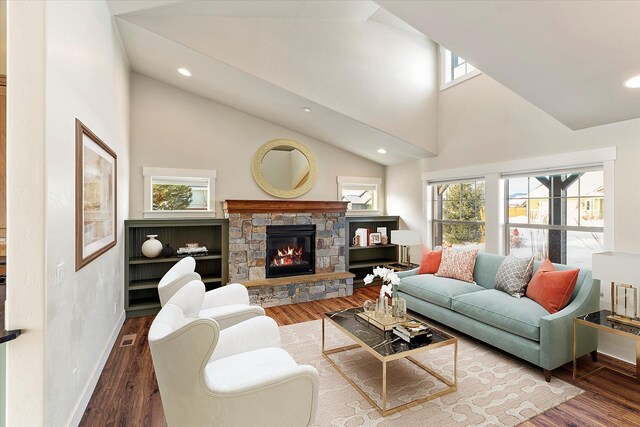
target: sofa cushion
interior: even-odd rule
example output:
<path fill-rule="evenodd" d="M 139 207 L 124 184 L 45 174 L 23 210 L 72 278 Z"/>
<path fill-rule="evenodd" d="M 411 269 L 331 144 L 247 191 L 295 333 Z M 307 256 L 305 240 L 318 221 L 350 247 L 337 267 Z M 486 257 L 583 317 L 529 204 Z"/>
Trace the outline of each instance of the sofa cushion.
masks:
<path fill-rule="evenodd" d="M 432 250 L 424 246 L 422 253 L 422 258 L 420 266 L 417 274 L 435 274 L 438 270 L 441 262 L 442 256 L 442 249 L 438 250 Z"/>
<path fill-rule="evenodd" d="M 475 284 L 453 279 L 439 277 L 430 274 L 404 277 L 398 287 L 399 291 L 431 303 L 447 308 L 451 309 L 452 298 L 456 296 L 484 290 L 485 289 Z"/>
<path fill-rule="evenodd" d="M 540 318 L 550 315 L 545 309 L 534 301 L 525 297 L 517 299 L 510 296 L 506 293 L 493 289 L 453 297 L 451 309 L 466 316 L 514 334 L 536 341 L 540 341 Z"/>
<path fill-rule="evenodd" d="M 532 277 L 534 258 L 518 258 L 512 255 L 508 255 L 503 261 L 497 272 L 496 276 L 495 289 L 505 292 L 515 298 L 519 298 L 525 295 L 525 290 Z"/>
<path fill-rule="evenodd" d="M 434 274 L 437 276 L 461 280 L 471 283 L 474 282 L 473 274 L 476 258 L 478 253 L 478 249 L 463 251 L 459 251 L 452 248 L 444 248 L 440 265 L 438 271 Z"/>
<path fill-rule="evenodd" d="M 540 266 L 535 275 L 531 280 L 530 285 L 527 289 L 526 296 L 538 303 L 551 313 L 556 313 L 568 304 L 576 285 L 580 269 L 557 271 L 548 258 Z"/>

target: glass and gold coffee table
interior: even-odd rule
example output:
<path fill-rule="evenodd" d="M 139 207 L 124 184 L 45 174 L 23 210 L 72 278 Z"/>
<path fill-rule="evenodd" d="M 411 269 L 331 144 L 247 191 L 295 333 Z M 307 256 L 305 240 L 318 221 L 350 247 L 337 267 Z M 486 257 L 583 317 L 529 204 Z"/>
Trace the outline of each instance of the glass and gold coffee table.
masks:
<path fill-rule="evenodd" d="M 417 343 L 408 343 L 395 335 L 390 331 L 383 331 L 356 314 L 364 312 L 361 307 L 341 311 L 325 313 L 322 323 L 322 354 L 336 370 L 384 417 L 419 404 L 453 392 L 457 390 L 457 338 L 431 327 L 433 337 L 423 342 Z M 427 396 L 387 409 L 387 364 L 392 361 L 405 358 L 435 378 L 447 387 Z M 371 398 L 337 365 L 330 355 L 357 348 L 362 348 L 382 362 L 382 407 Z M 417 360 L 412 356 L 445 346 L 453 346 L 453 369 L 452 378 L 447 378 Z M 325 322 L 329 322 L 357 344 L 350 345 L 329 349 L 325 349 Z M 407 320 L 414 320 L 410 315 Z"/>

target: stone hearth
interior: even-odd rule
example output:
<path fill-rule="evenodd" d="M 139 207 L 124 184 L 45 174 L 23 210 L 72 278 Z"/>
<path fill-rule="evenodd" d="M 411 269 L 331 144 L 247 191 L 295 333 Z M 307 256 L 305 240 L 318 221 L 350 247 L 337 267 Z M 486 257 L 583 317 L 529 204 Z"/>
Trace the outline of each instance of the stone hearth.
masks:
<path fill-rule="evenodd" d="M 345 273 L 345 222 L 346 202 L 266 201 L 228 201 L 224 202 L 225 212 L 229 220 L 229 283 L 244 283 L 249 289 L 251 301 L 266 307 L 349 295 L 353 294 L 353 279 L 348 273 L 324 280 L 311 280 L 312 276 L 287 277 L 286 284 L 282 284 L 282 279 L 265 279 L 266 237 L 266 225 L 316 225 L 316 247 L 315 254 L 317 279 L 325 278 L 327 273 Z"/>

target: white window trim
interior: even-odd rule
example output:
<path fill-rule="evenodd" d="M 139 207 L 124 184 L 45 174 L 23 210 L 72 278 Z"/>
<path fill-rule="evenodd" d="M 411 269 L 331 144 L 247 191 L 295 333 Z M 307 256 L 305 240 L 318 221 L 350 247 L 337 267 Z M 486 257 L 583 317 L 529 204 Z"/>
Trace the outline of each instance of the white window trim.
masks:
<path fill-rule="evenodd" d="M 383 210 L 382 178 L 363 177 L 337 176 L 337 200 L 340 201 L 343 187 L 345 186 L 361 184 L 368 185 L 375 185 L 377 209 L 373 210 L 347 210 L 346 215 L 351 215 L 355 216 L 362 215 L 382 215 Z"/>
<path fill-rule="evenodd" d="M 217 170 L 211 170 L 185 169 L 175 168 L 143 167 L 144 189 L 144 195 L 143 218 L 166 218 L 170 217 L 177 218 L 206 218 L 215 217 L 216 213 L 215 206 L 215 184 L 217 176 Z M 161 211 L 152 209 L 152 177 L 162 177 L 169 178 L 173 177 L 186 178 L 209 178 L 209 210 L 200 210 L 196 211 L 186 210 Z"/>
<path fill-rule="evenodd" d="M 446 48 L 439 46 L 439 56 L 440 60 L 439 64 L 440 78 L 440 92 L 455 85 L 462 82 L 482 74 L 482 72 L 477 68 L 472 71 L 467 73 L 460 77 L 450 81 L 446 83 L 446 73 L 445 66 L 446 60 L 445 56 L 446 52 L 445 53 Z"/>
<path fill-rule="evenodd" d="M 423 218 L 426 218 L 425 237 L 424 242 L 433 242 L 432 186 L 446 181 L 462 181 L 484 177 L 485 183 L 485 252 L 505 255 L 504 235 L 506 219 L 504 217 L 504 182 L 503 175 L 537 171 L 582 168 L 599 165 L 603 168 L 605 192 L 604 199 L 604 251 L 614 251 L 614 232 L 615 161 L 617 157 L 617 151 L 615 146 L 598 149 L 552 155 L 526 159 L 521 159 L 432 172 L 426 172 L 422 174 L 423 187 Z"/>

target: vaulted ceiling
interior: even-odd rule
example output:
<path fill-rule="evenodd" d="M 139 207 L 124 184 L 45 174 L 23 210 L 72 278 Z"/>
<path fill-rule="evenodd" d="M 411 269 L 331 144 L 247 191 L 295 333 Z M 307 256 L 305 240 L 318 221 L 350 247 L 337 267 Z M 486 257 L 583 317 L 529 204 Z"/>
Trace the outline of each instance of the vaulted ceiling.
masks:
<path fill-rule="evenodd" d="M 457 53 L 488 75 L 537 106 L 572 129 L 579 129 L 636 118 L 640 117 L 640 89 L 630 89 L 623 86 L 624 81 L 640 73 L 640 1 L 426 1 L 382 0 L 377 3 L 436 42 Z"/>
<path fill-rule="evenodd" d="M 441 1 L 373 0 L 243 1 L 106 0 L 116 20 L 133 70 L 349 151 L 379 163 L 389 165 L 437 155 L 437 43 L 455 51 L 484 72 L 574 130 L 640 117 L 640 89 L 630 90 L 621 84 L 628 78 L 640 74 L 640 2 L 626 1 L 589 2 L 585 1 Z M 188 79 L 175 72 L 179 66 L 188 68 L 193 74 Z M 388 154 L 376 153 L 382 147 Z"/>
<path fill-rule="evenodd" d="M 382 164 L 395 164 L 435 155 L 437 150 L 436 131 L 436 67 L 434 43 L 372 1 L 179 1 L 124 2 L 114 1 L 108 3 L 114 14 L 133 70 L 349 151 Z M 177 73 L 179 67 L 189 68 L 193 76 L 187 78 Z M 386 149 L 386 154 L 377 153 L 380 148 Z M 310 108 L 311 112 L 302 111 L 303 106 Z"/>

